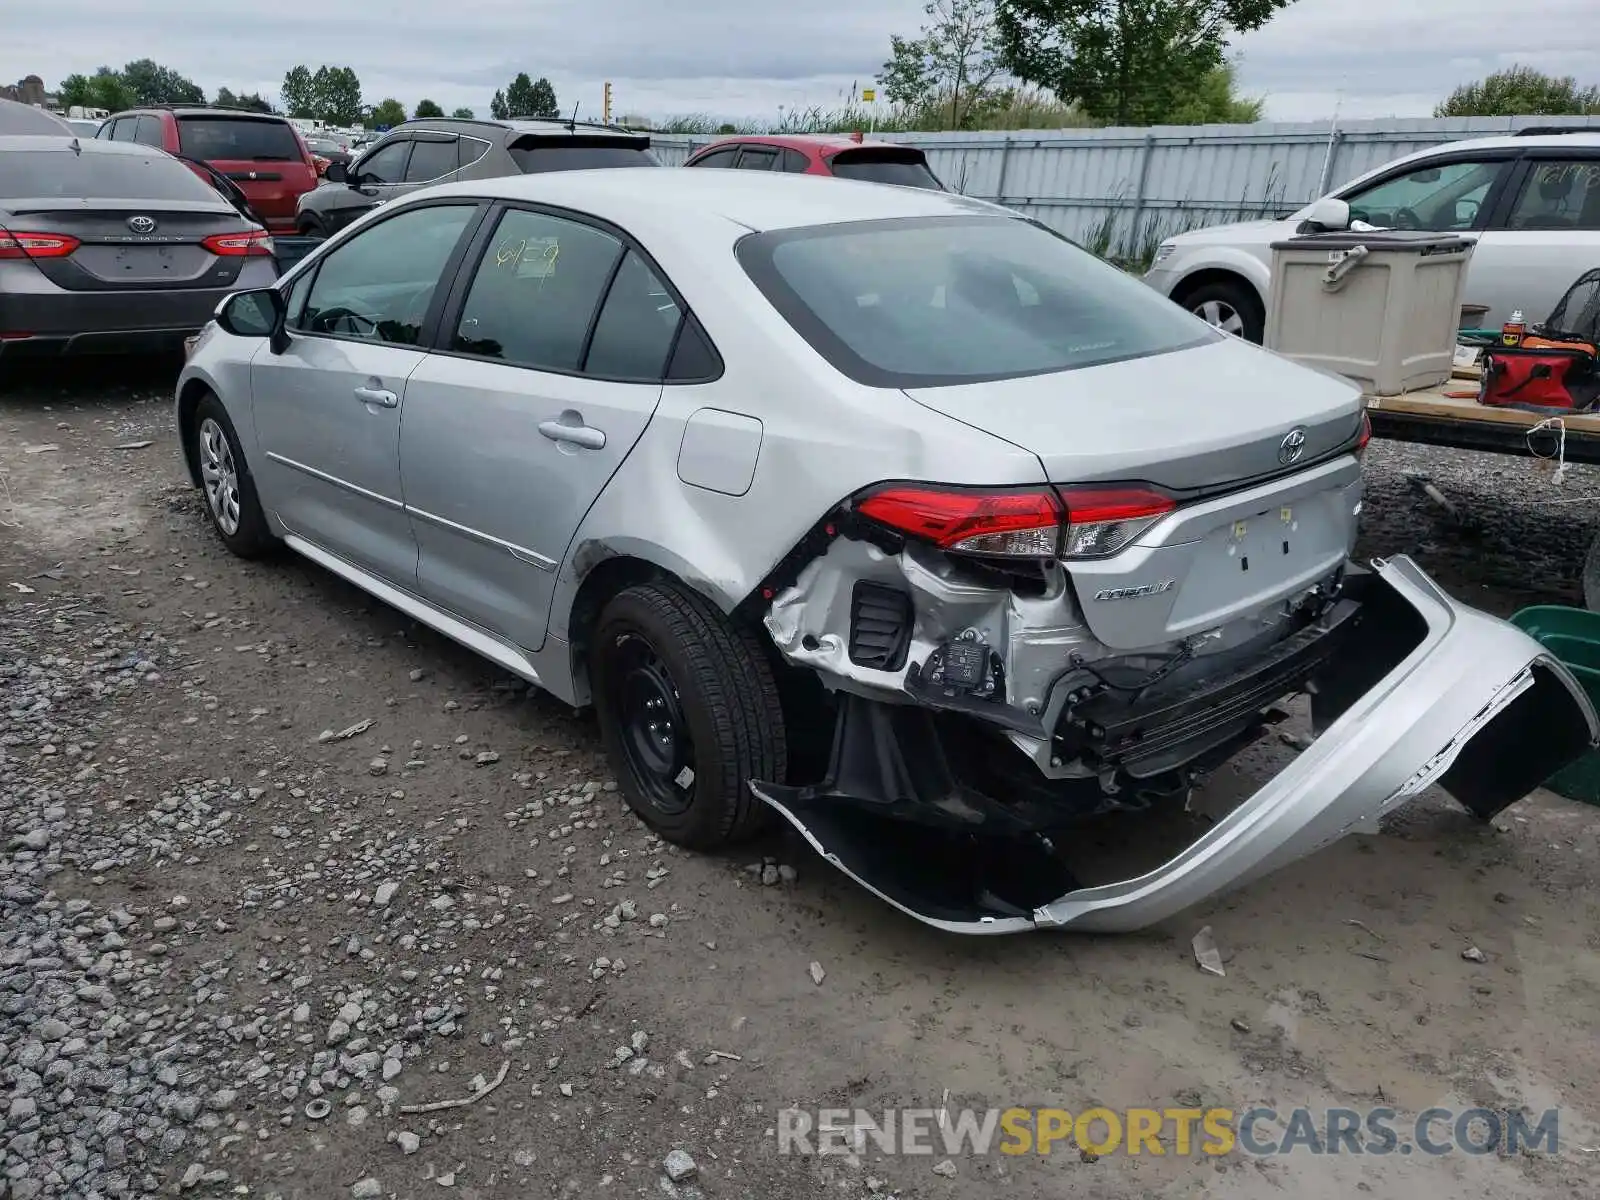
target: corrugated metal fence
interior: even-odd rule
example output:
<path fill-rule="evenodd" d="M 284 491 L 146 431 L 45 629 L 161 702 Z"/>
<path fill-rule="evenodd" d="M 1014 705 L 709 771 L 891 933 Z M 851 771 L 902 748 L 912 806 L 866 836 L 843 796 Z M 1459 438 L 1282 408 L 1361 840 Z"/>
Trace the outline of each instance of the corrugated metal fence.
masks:
<path fill-rule="evenodd" d="M 1138 256 L 1172 233 L 1209 224 L 1288 213 L 1363 172 L 1427 146 L 1460 139 L 1495 135 L 1534 125 L 1585 125 L 1600 131 L 1600 118 L 1498 118 L 1389 119 L 1326 123 L 1258 123 L 1253 125 L 878 135 L 924 149 L 936 174 L 955 190 L 1011 206 L 1104 253 Z M 713 136 L 656 135 L 653 141 L 663 162 L 677 166 Z"/>

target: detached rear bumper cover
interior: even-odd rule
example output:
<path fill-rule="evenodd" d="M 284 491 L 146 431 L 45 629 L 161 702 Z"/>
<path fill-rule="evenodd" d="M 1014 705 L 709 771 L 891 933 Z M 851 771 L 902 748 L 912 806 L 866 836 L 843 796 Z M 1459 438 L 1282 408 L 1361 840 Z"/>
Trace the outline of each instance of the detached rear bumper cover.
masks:
<path fill-rule="evenodd" d="M 1600 739 L 1600 722 L 1577 682 L 1532 639 L 1513 626 L 1450 599 L 1409 559 L 1399 557 L 1379 566 L 1378 577 L 1426 626 L 1420 643 L 1361 695 L 1289 766 L 1177 856 L 1151 872 L 1122 882 L 1072 891 L 1024 916 L 987 916 L 953 921 L 896 900 L 853 869 L 851 847 L 826 845 L 770 790 L 754 785 L 757 794 L 794 824 L 823 856 L 890 903 L 934 926 L 962 933 L 1010 933 L 1042 928 L 1129 931 L 1161 921 L 1215 894 L 1243 885 L 1340 839 L 1356 827 L 1395 809 L 1434 783 L 1442 784 L 1479 817 L 1490 818 Z"/>

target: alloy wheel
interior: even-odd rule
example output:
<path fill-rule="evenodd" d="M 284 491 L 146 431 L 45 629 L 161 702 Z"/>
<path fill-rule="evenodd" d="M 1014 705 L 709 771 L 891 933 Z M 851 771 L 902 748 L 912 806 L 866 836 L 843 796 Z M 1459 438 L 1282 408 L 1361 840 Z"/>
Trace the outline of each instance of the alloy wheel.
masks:
<path fill-rule="evenodd" d="M 1231 305 L 1224 301 L 1213 299 L 1202 302 L 1193 308 L 1192 312 L 1214 327 L 1236 336 L 1243 336 L 1245 326 L 1241 314 Z"/>
<path fill-rule="evenodd" d="M 208 417 L 202 422 L 199 433 L 202 481 L 211 512 L 221 532 L 230 536 L 238 532 L 240 521 L 240 502 L 239 475 L 233 451 L 227 434 L 216 420 Z"/>

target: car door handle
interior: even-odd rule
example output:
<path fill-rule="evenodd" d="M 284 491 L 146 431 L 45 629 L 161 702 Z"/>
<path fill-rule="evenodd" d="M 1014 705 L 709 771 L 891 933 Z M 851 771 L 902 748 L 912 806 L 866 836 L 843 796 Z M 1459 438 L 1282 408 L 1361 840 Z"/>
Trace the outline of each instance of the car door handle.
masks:
<path fill-rule="evenodd" d="M 568 443 L 590 449 L 602 449 L 606 443 L 606 434 L 601 430 L 585 425 L 577 414 L 568 412 L 560 419 L 541 422 L 538 427 L 541 434 L 554 441 Z"/>
<path fill-rule="evenodd" d="M 363 403 L 388 408 L 398 407 L 399 399 L 396 393 L 380 388 L 362 386 L 354 389 L 354 396 Z"/>

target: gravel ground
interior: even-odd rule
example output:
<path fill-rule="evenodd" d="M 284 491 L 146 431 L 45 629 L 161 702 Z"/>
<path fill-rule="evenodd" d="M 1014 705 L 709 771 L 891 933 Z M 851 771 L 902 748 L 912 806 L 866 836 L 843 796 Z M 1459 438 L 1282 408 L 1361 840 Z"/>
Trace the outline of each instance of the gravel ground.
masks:
<path fill-rule="evenodd" d="M 1540 792 L 1485 829 L 1429 794 L 1380 836 L 1354 838 L 1279 876 L 1140 936 L 955 940 L 902 919 L 784 837 L 725 858 L 684 855 L 649 835 L 618 800 L 591 724 L 305 563 L 234 561 L 211 536 L 171 441 L 164 368 L 118 362 L 0 380 L 0 1077 L 0 1171 L 12 1197 L 258 1196 L 375 1198 L 453 1189 L 463 1196 L 1059 1196 L 1065 1189 L 1121 1200 L 1212 1196 L 1588 1196 L 1600 1079 L 1600 906 L 1590 865 L 1600 850 L 1600 813 Z M 1360 1159 L 780 1157 L 771 1136 L 780 1106 L 940 1105 L 1213 1104 L 1562 1107 L 1563 1155 Z M 1363 550 L 1412 553 L 1455 592 L 1497 611 L 1574 598 L 1599 475 L 1578 469 L 1556 490 L 1520 461 L 1374 442 Z M 1196 972 L 1189 939 L 1208 922 L 1222 947 L 1226 978 Z M 1217 789 L 1250 787 L 1289 752 L 1280 745 L 1240 765 Z M 1417 493 L 1406 477 L 1420 471 L 1465 515 L 1465 526 Z"/>

